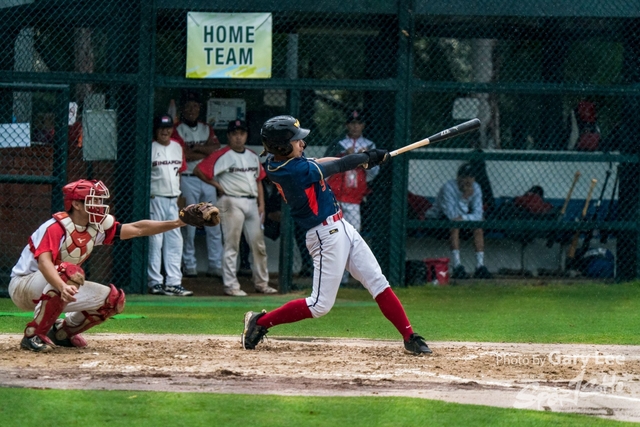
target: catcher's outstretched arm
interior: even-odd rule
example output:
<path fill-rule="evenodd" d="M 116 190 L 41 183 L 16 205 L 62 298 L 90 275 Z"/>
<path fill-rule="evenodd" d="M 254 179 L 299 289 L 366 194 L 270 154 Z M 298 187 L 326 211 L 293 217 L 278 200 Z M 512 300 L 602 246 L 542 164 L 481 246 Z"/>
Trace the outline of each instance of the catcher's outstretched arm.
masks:
<path fill-rule="evenodd" d="M 177 219 L 175 220 L 166 221 L 144 220 L 131 223 L 122 224 L 120 231 L 120 239 L 125 240 L 137 237 L 149 236 L 159 234 L 186 225 L 182 220 Z"/>

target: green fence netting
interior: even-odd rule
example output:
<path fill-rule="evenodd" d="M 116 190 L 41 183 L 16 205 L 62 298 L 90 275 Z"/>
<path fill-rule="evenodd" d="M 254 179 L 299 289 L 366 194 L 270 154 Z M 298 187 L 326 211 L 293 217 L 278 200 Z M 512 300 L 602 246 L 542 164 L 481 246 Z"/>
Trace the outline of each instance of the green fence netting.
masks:
<path fill-rule="evenodd" d="M 11 270 L 34 229 L 61 208 L 60 188 L 77 178 L 102 179 L 111 191 L 111 209 L 123 223 L 148 217 L 151 126 L 154 115 L 170 113 L 179 121 L 185 91 L 195 91 L 203 99 L 200 120 L 210 123 L 224 146 L 226 123 L 231 117 L 246 119 L 249 125 L 249 146 L 260 151 L 259 129 L 265 120 L 277 114 L 293 114 L 309 129 L 307 156 L 320 157 L 347 134 L 346 118 L 356 110 L 366 118 L 363 135 L 381 148 L 393 150 L 475 117 L 482 121 L 480 130 L 397 156 L 368 182 L 368 191 L 361 205 L 361 229 L 393 285 L 423 284 L 430 279 L 426 260 L 455 257 L 450 248 L 450 228 L 461 228 L 460 262 L 471 275 L 478 263 L 472 230 L 482 229 L 485 243 L 484 263 L 495 277 L 547 275 L 551 277 L 584 276 L 605 279 L 632 280 L 638 277 L 638 186 L 637 151 L 639 130 L 640 16 L 631 2 L 560 4 L 536 1 L 521 5 L 501 1 L 457 2 L 458 8 L 445 1 L 349 2 L 205 2 L 194 0 L 150 2 L 11 0 L 0 3 L 0 33 L 5 41 L 0 49 L 0 218 L 0 292 L 6 294 Z M 269 78 L 187 78 L 188 26 L 191 13 L 224 14 L 222 20 L 254 13 L 271 14 L 271 66 Z M 98 250 L 85 265 L 94 281 L 117 284 L 130 292 L 145 292 L 147 244 L 142 238 Z M 443 187 L 466 161 L 473 164 L 483 195 L 483 222 L 431 219 L 427 212 Z M 289 289 L 305 266 L 285 214 L 283 233 L 268 256 L 278 261 L 281 290 Z M 592 248 L 602 270 L 589 269 L 584 255 Z"/>

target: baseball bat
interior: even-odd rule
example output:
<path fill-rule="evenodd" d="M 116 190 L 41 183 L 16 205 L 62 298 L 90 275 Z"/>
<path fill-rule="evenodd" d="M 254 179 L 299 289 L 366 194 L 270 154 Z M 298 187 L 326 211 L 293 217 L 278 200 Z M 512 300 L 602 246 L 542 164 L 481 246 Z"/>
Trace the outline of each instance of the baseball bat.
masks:
<path fill-rule="evenodd" d="M 580 171 L 576 171 L 574 178 L 569 190 L 557 219 L 559 222 L 563 220 L 565 214 L 573 192 L 576 185 L 581 175 Z M 552 235 L 548 238 L 546 246 L 550 248 L 553 246 L 555 239 L 555 235 Z"/>
<path fill-rule="evenodd" d="M 598 199 L 595 205 L 593 214 L 591 216 L 590 221 L 597 221 L 599 214 L 600 209 L 604 196 L 610 176 L 612 172 L 609 168 L 606 172 L 605 179 Z M 597 230 L 591 228 L 585 236 L 580 250 L 580 254 L 585 254 L 590 248 L 591 239 Z"/>
<path fill-rule="evenodd" d="M 583 209 L 581 215 L 581 220 L 585 220 L 588 210 L 592 195 L 594 189 L 597 183 L 597 179 L 592 179 L 591 183 Z M 568 253 L 568 258 L 573 259 L 575 256 L 576 251 L 579 239 L 580 230 L 576 230 L 573 237 Z"/>
<path fill-rule="evenodd" d="M 608 207 L 607 213 L 604 219 L 605 222 L 610 221 L 613 215 L 613 209 L 612 208 L 615 201 L 615 196 L 617 191 L 619 180 L 619 172 L 620 166 L 618 165 L 616 172 L 616 176 L 614 182 L 610 200 L 607 209 Z M 610 231 L 601 230 L 600 237 L 600 243 L 605 245 L 608 241 Z"/>
<path fill-rule="evenodd" d="M 444 130 L 429 137 L 400 148 L 389 153 L 390 156 L 393 157 L 406 152 L 429 145 L 430 144 L 452 138 L 477 129 L 480 127 L 481 123 L 479 119 L 476 118 L 455 126 Z"/>

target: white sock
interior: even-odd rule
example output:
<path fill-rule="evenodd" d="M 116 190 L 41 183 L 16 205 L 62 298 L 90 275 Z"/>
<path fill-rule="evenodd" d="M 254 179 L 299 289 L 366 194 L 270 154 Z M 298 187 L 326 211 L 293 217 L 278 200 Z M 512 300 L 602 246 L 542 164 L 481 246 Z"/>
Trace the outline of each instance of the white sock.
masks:
<path fill-rule="evenodd" d="M 454 268 L 460 265 L 461 264 L 460 255 L 460 251 L 458 250 L 452 250 L 453 266 Z"/>
<path fill-rule="evenodd" d="M 484 264 L 484 252 L 476 252 L 477 267 L 482 267 Z"/>

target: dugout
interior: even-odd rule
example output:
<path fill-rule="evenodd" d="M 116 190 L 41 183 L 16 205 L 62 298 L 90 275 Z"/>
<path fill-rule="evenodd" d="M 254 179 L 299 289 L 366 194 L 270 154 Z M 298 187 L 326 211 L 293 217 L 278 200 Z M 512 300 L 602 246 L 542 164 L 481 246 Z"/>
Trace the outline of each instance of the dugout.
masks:
<path fill-rule="evenodd" d="M 604 224 L 566 223 L 566 229 L 608 228 L 619 232 L 616 241 L 619 280 L 633 280 L 639 275 L 637 153 L 640 10 L 634 3 L 618 0 L 603 3 L 534 1 L 516 3 L 506 0 L 482 1 L 319 1 L 223 1 L 212 3 L 199 0 L 114 1 L 16 0 L 0 3 L 0 33 L 5 41 L 0 48 L 0 84 L 69 86 L 68 101 L 77 104 L 80 124 L 89 111 L 107 111 L 115 117 L 116 156 L 87 159 L 76 138 L 67 138 L 72 126 L 60 119 L 70 114 L 54 92 L 15 88 L 0 93 L 0 124 L 27 123 L 34 128 L 53 114 L 54 141 L 44 143 L 30 135 L 30 147 L 20 147 L 8 130 L 3 135 L 0 189 L 3 193 L 0 262 L 0 291 L 6 289 L 9 273 L 29 235 L 56 206 L 24 201 L 28 194 L 43 193 L 48 204 L 63 183 L 78 176 L 105 179 L 113 193 L 113 212 L 124 222 L 148 216 L 149 144 L 153 116 L 166 110 L 185 88 L 199 92 L 206 98 L 244 99 L 253 138 L 262 120 L 276 114 L 291 113 L 312 129 L 311 145 L 324 146 L 343 135 L 345 112 L 354 107 L 366 110 L 369 120 L 364 134 L 383 148 L 395 149 L 461 122 L 463 106 L 482 119 L 482 131 L 445 142 L 438 147 L 468 149 L 443 153 L 427 150 L 400 155 L 374 181 L 364 217 L 364 231 L 390 282 L 403 285 L 408 236 L 416 227 L 407 216 L 406 200 L 410 182 L 433 181 L 428 164 L 415 161 L 463 161 L 477 155 L 475 148 L 486 149 L 480 156 L 485 161 L 545 162 L 553 169 L 559 152 L 567 163 L 591 162 L 599 154 L 598 162 L 623 164 L 620 182 L 619 218 Z M 185 77 L 187 13 L 273 13 L 272 77 L 253 79 L 231 78 L 197 79 Z M 94 280 L 117 283 L 129 292 L 144 292 L 146 280 L 146 240 L 138 238 L 107 250 L 87 262 Z M 568 149 L 572 111 L 585 98 L 597 106 L 598 131 L 603 145 L 591 154 Z M 281 283 L 284 291 L 291 282 L 291 226 L 285 226 L 280 259 Z M 67 143 L 66 172 L 53 153 L 61 153 Z M 49 181 L 19 182 L 37 176 L 54 177 Z M 18 213 L 30 221 L 14 225 L 12 220 Z M 616 136 L 619 140 L 612 151 L 604 143 Z M 499 224 L 503 227 L 538 227 L 534 224 Z M 515 178 L 507 174 L 501 177 L 505 182 Z"/>

